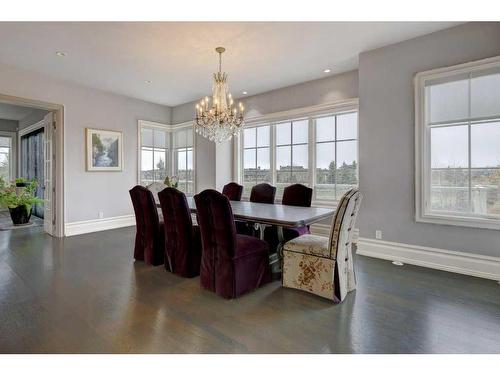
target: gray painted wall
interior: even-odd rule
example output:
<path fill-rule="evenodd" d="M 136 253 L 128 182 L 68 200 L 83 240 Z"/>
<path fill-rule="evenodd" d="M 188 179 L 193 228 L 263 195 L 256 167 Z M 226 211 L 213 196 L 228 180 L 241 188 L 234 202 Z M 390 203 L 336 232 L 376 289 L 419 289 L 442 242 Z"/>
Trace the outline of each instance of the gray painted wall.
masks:
<path fill-rule="evenodd" d="M 137 183 L 137 121 L 141 119 L 163 123 L 170 123 L 171 108 L 63 82 L 40 74 L 0 64 L 0 93 L 9 95 L 55 103 L 64 105 L 65 111 L 65 197 L 65 222 L 72 222 L 98 218 L 98 211 L 104 211 L 104 217 L 132 214 L 133 210 L 128 193 L 129 189 Z M 85 127 L 119 130 L 123 132 L 124 150 L 124 172 L 85 172 Z"/>
<path fill-rule="evenodd" d="M 353 71 L 318 80 L 311 81 L 252 96 L 241 98 L 247 110 L 247 116 L 255 116 L 326 103 L 358 97 L 358 71 Z M 216 146 L 202 137 L 197 135 L 197 154 L 196 158 L 197 180 L 197 190 L 200 191 L 206 188 L 215 188 L 220 189 L 226 183 L 234 179 L 232 175 L 232 144 L 228 143 Z M 182 123 L 193 119 L 195 102 L 191 102 L 172 108 L 172 124 Z"/>
<path fill-rule="evenodd" d="M 19 122 L 18 121 L 12 120 L 0 119 L 0 131 L 4 131 L 17 132 L 19 124 Z"/>
<path fill-rule="evenodd" d="M 359 218 L 360 236 L 374 238 L 376 228 L 383 230 L 383 240 L 496 256 L 500 256 L 500 231 L 421 223 L 415 223 L 414 192 L 414 164 L 415 158 L 413 77 L 417 72 L 500 55 L 500 23 L 470 23 L 393 45 L 360 54 L 359 75 L 360 111 L 359 123 L 360 131 L 360 186 L 364 196 Z"/>

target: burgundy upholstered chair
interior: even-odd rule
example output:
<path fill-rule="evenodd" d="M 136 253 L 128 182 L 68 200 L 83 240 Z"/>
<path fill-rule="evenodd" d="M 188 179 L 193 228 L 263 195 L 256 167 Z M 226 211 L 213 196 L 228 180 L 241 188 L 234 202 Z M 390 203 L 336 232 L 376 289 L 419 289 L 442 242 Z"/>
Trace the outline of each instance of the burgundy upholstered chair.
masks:
<path fill-rule="evenodd" d="M 312 189 L 301 184 L 294 184 L 288 186 L 284 189 L 282 201 L 282 205 L 288 205 L 304 207 L 310 207 L 312 199 L 313 189 Z M 285 242 L 305 234 L 310 234 L 310 229 L 308 225 L 303 227 L 295 228 L 283 228 L 283 232 L 284 242 Z M 265 239 L 270 245 L 271 249 L 275 249 L 278 244 L 277 227 L 268 227 L 265 231 Z"/>
<path fill-rule="evenodd" d="M 276 191 L 276 187 L 266 183 L 262 183 L 252 187 L 250 197 L 250 202 L 259 203 L 274 204 L 274 202 Z M 258 234 L 258 229 L 255 228 L 253 223 L 249 222 L 243 222 L 237 221 L 236 224 L 238 234 L 243 234 L 255 236 Z"/>
<path fill-rule="evenodd" d="M 262 183 L 252 187 L 250 197 L 250 202 L 261 203 L 274 204 L 274 202 L 276 191 L 276 187 L 266 183 Z"/>
<path fill-rule="evenodd" d="M 202 192 L 194 197 L 198 213 L 198 220 L 203 244 L 200 274 L 200 282 L 203 287 L 225 298 L 235 298 L 260 286 L 269 281 L 271 277 L 269 263 L 267 243 L 254 237 L 236 234 L 235 226 L 231 206 L 227 197 L 214 190 L 209 189 Z"/>
<path fill-rule="evenodd" d="M 152 192 L 146 188 L 138 185 L 129 190 L 134 209 L 136 221 L 136 233 L 134 255 L 134 260 L 144 261 L 148 264 L 155 265 L 160 265 L 164 263 L 164 250 L 165 242 L 163 222 L 160 222 L 154 198 Z"/>
<path fill-rule="evenodd" d="M 201 240 L 198 226 L 193 226 L 190 210 L 184 193 L 174 188 L 168 187 L 158 193 L 158 195 L 164 220 L 165 238 L 165 268 L 182 277 L 191 277 L 198 276 L 200 271 L 201 249 Z"/>
<path fill-rule="evenodd" d="M 229 200 L 236 201 L 240 201 L 241 199 L 242 194 L 243 190 L 243 186 L 238 184 L 234 182 L 229 182 L 231 183 L 226 184 L 223 188 L 222 194 L 226 196 Z"/>

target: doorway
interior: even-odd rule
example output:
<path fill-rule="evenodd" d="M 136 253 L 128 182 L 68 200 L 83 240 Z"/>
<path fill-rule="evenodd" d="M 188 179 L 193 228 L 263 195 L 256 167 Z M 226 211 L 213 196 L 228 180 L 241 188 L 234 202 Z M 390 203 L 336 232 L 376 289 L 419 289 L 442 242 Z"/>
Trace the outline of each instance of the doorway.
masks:
<path fill-rule="evenodd" d="M 64 235 L 63 201 L 63 152 L 62 148 L 63 132 L 63 106 L 26 99 L 0 95 L 0 175 L 5 181 L 9 181 L 9 186 L 22 185 L 23 183 L 36 181 L 36 187 L 29 185 L 34 189 L 33 194 L 44 203 L 33 205 L 31 220 L 25 228 L 37 226 L 47 234 L 60 237 Z M 9 221 L 9 211 L 4 209 L 0 216 L 0 230 L 22 230 L 22 226 L 6 225 Z M 24 191 L 16 187 L 16 193 Z"/>

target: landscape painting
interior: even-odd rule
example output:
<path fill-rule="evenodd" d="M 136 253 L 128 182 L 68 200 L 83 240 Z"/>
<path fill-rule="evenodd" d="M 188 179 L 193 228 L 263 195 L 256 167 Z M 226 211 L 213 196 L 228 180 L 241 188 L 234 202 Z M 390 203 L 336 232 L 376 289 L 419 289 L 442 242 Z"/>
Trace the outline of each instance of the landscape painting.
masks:
<path fill-rule="evenodd" d="M 122 171 L 122 132 L 117 131 L 93 129 L 87 128 L 86 131 L 87 157 L 87 171 Z"/>

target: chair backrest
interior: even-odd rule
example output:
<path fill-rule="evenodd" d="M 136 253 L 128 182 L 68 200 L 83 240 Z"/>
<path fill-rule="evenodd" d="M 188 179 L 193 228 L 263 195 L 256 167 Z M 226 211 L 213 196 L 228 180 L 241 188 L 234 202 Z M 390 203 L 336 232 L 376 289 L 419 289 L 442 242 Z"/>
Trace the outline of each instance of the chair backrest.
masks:
<path fill-rule="evenodd" d="M 312 189 L 301 184 L 293 184 L 285 188 L 283 193 L 282 204 L 287 205 L 306 207 L 310 207 L 311 205 L 313 189 Z"/>
<path fill-rule="evenodd" d="M 159 203 L 158 193 L 167 187 L 168 186 L 164 184 L 159 182 L 154 182 L 147 186 L 147 188 L 152 192 L 156 203 Z"/>
<path fill-rule="evenodd" d="M 143 186 L 137 185 L 129 191 L 133 205 L 136 219 L 137 230 L 147 236 L 156 234 L 159 228 L 159 219 L 155 201 L 152 192 Z"/>
<path fill-rule="evenodd" d="M 194 196 L 195 203 L 197 208 L 198 224 L 200 228 L 203 249 L 202 256 L 202 264 L 208 262 L 212 265 L 214 260 L 220 257 L 232 258 L 236 250 L 236 231 L 233 214 L 230 203 L 227 197 L 215 190 L 207 189 Z"/>
<path fill-rule="evenodd" d="M 266 183 L 262 183 L 252 187 L 250 198 L 250 202 L 259 203 L 263 203 L 274 204 L 274 202 L 276 191 L 276 187 Z"/>
<path fill-rule="evenodd" d="M 333 219 L 329 242 L 330 254 L 330 258 L 336 259 L 339 246 L 350 246 L 352 243 L 353 231 L 362 198 L 362 195 L 356 187 L 346 192 L 342 197 L 338 205 Z"/>
<path fill-rule="evenodd" d="M 226 184 L 223 188 L 222 194 L 226 196 L 229 200 L 238 201 L 242 200 L 241 199 L 243 190 L 243 186 L 238 184 L 234 182 L 229 182 L 231 183 Z"/>
<path fill-rule="evenodd" d="M 176 251 L 189 251 L 192 240 L 192 220 L 190 210 L 184 193 L 172 187 L 168 187 L 158 193 L 159 199 L 163 216 L 165 232 L 165 243 L 167 255 L 170 262 L 171 270 L 173 267 L 174 255 Z"/>

